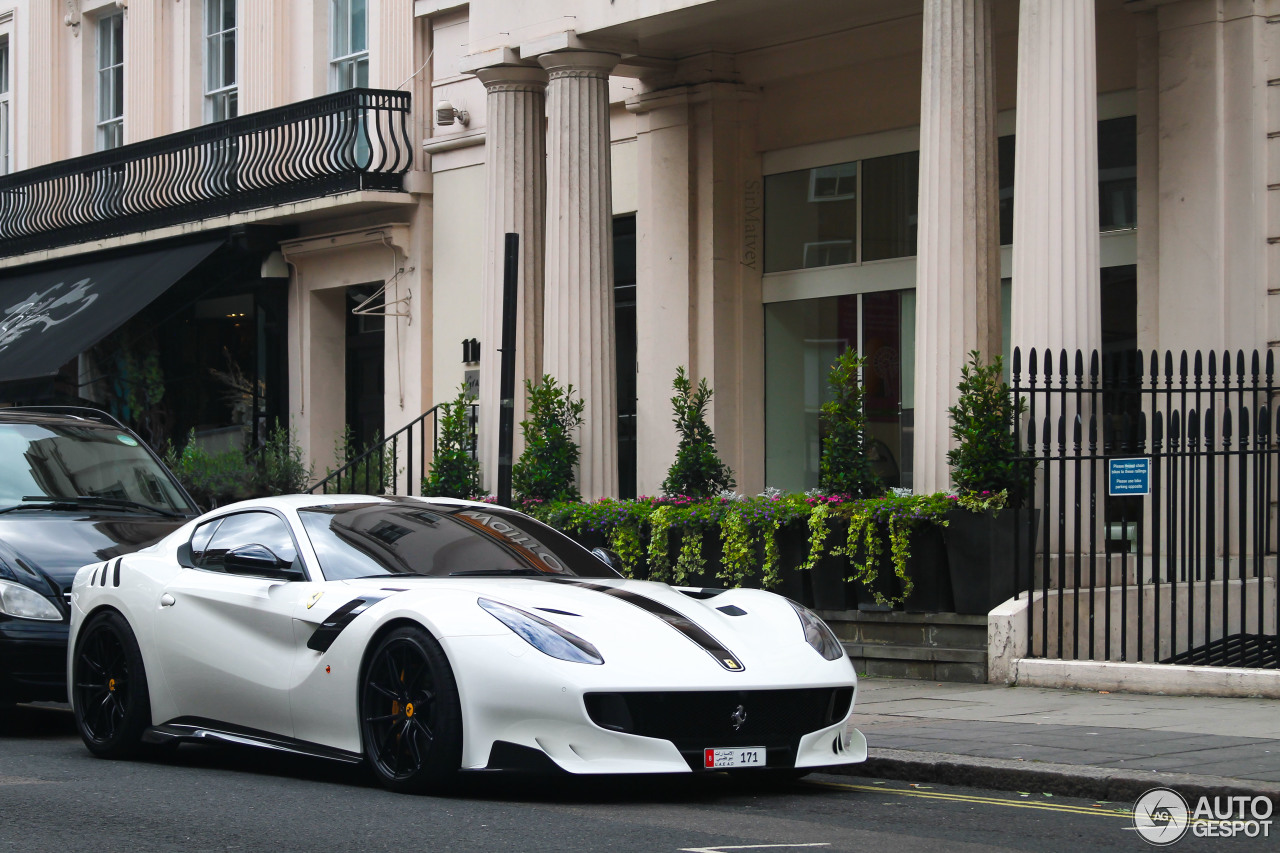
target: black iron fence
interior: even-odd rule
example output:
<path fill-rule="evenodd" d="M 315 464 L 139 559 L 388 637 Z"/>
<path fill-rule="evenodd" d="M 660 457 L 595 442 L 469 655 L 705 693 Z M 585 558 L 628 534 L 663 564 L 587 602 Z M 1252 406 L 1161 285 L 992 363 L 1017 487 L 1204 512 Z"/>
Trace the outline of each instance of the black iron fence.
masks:
<path fill-rule="evenodd" d="M 435 457 L 439 436 L 439 403 L 405 426 L 369 447 L 311 487 L 308 492 L 322 494 L 423 495 L 423 481 L 429 472 L 430 461 Z M 470 450 L 474 457 L 477 447 L 477 426 L 478 404 L 469 404 Z"/>
<path fill-rule="evenodd" d="M 414 154 L 408 127 L 410 94 L 398 91 L 352 89 L 84 156 L 0 176 L 0 257 L 121 235 L 221 215 L 363 189 L 400 191 Z"/>
<path fill-rule="evenodd" d="M 1020 460 L 1036 474 L 1028 497 L 1016 511 L 1018 589 L 1030 594 L 1027 628 L 1032 656 L 1068 659 L 1280 668 L 1280 600 L 1277 596 L 1277 493 L 1280 486 L 1280 423 L 1273 408 L 1275 372 L 1272 353 L 1089 353 L 1015 352 L 1011 364 L 1011 391 L 1025 406 L 1017 419 Z"/>

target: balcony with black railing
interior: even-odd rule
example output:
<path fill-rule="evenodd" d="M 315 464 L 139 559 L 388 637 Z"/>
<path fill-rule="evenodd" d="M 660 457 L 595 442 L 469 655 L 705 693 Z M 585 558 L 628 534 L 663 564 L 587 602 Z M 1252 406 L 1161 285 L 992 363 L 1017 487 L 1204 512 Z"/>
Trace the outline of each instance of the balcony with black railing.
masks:
<path fill-rule="evenodd" d="M 406 92 L 368 89 L 352 89 L 112 149 L 0 176 L 0 258 L 231 214 L 362 190 L 403 191 L 404 175 L 414 162 L 409 130 L 410 95 Z"/>

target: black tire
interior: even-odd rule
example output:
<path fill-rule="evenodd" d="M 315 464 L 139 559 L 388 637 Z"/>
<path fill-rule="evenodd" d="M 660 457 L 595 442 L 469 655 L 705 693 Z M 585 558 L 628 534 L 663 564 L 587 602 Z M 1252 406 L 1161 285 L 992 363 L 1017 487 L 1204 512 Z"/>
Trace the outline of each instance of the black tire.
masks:
<path fill-rule="evenodd" d="M 363 750 L 368 767 L 379 783 L 391 790 L 406 793 L 441 792 L 450 784 L 460 767 L 462 747 L 462 719 L 457 687 L 449 662 L 437 641 L 422 628 L 408 626 L 395 629 L 382 638 L 368 657 L 361 679 L 359 703 Z"/>
<path fill-rule="evenodd" d="M 78 634 L 73 664 L 74 715 L 77 728 L 87 748 L 96 756 L 108 759 L 125 759 L 137 757 L 143 749 L 142 736 L 151 723 L 150 699 L 142 657 L 134 634 L 123 616 L 112 610 L 93 617 Z"/>

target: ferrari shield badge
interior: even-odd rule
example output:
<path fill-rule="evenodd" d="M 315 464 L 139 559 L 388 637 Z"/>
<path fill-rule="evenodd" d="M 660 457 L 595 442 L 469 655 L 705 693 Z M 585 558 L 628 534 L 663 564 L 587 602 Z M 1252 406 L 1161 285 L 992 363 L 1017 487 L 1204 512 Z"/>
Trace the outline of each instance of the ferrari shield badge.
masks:
<path fill-rule="evenodd" d="M 312 595 L 308 601 L 307 605 L 307 609 L 312 609 L 324 594 L 324 591 L 318 591 Z"/>

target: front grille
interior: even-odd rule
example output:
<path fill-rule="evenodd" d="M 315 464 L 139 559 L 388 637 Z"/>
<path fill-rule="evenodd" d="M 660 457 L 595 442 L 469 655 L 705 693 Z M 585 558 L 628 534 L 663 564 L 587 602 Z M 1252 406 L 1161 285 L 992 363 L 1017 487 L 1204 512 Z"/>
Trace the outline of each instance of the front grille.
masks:
<path fill-rule="evenodd" d="M 713 747 L 762 746 L 768 750 L 768 766 L 793 766 L 801 736 L 839 722 L 847 716 L 853 699 L 853 687 L 784 690 L 596 693 L 585 695 L 586 708 L 593 722 L 606 729 L 672 741 L 693 768 L 702 768 L 702 750 Z"/>

